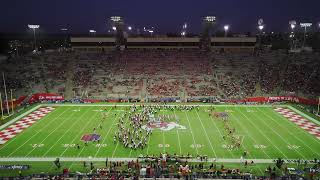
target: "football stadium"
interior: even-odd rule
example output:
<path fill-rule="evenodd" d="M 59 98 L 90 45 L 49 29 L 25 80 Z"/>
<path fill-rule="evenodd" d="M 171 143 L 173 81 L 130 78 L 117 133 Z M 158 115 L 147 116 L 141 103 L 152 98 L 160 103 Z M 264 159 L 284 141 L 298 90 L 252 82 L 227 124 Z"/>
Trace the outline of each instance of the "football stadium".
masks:
<path fill-rule="evenodd" d="M 5 34 L 0 43 L 4 56 L 0 55 L 0 108 L 1 112 L 0 127 L 0 179 L 196 179 L 320 179 L 320 35 L 319 31 L 320 25 L 297 19 L 289 21 L 289 32 L 270 32 L 266 30 L 268 22 L 258 17 L 252 34 L 230 32 L 231 26 L 227 24 L 221 26 L 218 15 L 198 16 L 200 33 L 192 33 L 187 22 L 183 24 L 180 32 L 173 34 L 157 32 L 157 27 L 140 27 L 126 22 L 130 17 L 110 15 L 107 19 L 108 31 L 100 33 L 93 29 L 89 30 L 87 34 L 73 33 L 69 28 L 61 28 L 60 34 L 54 35 L 47 33 L 46 24 L 27 24 L 27 34 Z M 310 28 L 318 25 L 317 30 Z"/>

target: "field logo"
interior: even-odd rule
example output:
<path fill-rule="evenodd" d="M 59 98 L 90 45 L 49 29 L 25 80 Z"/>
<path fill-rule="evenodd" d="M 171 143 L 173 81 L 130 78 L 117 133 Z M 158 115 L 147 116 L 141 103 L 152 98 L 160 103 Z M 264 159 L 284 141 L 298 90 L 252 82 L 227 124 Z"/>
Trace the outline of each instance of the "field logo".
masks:
<path fill-rule="evenodd" d="M 151 122 L 147 124 L 142 126 L 142 128 L 146 130 L 149 129 L 159 129 L 163 131 L 169 131 L 175 128 L 180 129 L 186 129 L 186 127 L 178 124 L 174 122 L 168 122 L 160 121 L 158 122 Z"/>
<path fill-rule="evenodd" d="M 81 140 L 86 142 L 89 141 L 96 141 L 100 140 L 100 138 L 101 136 L 97 134 L 86 134 L 82 136 L 81 139 Z"/>

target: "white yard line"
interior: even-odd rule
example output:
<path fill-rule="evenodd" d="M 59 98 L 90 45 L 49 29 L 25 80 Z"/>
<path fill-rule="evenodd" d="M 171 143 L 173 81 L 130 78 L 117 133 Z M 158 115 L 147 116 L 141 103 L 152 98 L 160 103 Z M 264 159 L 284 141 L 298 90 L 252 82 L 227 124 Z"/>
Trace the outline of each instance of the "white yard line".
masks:
<path fill-rule="evenodd" d="M 163 153 L 167 152 L 165 150 L 166 143 L 165 145 L 165 140 L 164 131 L 160 130 L 162 131 L 162 135 L 163 145 Z"/>
<path fill-rule="evenodd" d="M 60 138 L 56 141 L 55 142 L 46 152 L 43 156 L 44 158 L 47 154 L 48 153 L 49 153 L 52 148 L 64 137 L 65 137 L 65 136 L 73 127 L 73 126 L 77 124 L 79 122 L 76 120 L 74 120 L 71 127 L 66 131 L 64 133 Z M 86 114 L 88 114 L 86 113 L 90 111 L 88 109 L 87 111 L 83 113 L 80 117 L 77 117 L 77 119 L 83 118 L 82 117 Z M 74 111 L 73 114 L 75 113 Z"/>
<path fill-rule="evenodd" d="M 52 162 L 57 159 L 54 157 L 30 157 L 26 158 L 17 157 L 13 158 L 0 158 L 0 162 Z M 81 162 L 85 161 L 100 162 L 105 162 L 107 158 L 100 158 L 80 157 L 61 157 L 59 158 L 61 162 Z M 221 163 L 219 162 L 226 163 L 241 163 L 241 159 L 237 159 L 217 158 L 208 158 L 207 162 L 214 162 Z M 246 159 L 244 160 L 250 161 L 254 161 L 255 164 L 261 164 L 275 163 L 275 159 Z M 136 160 L 139 158 L 108 158 L 108 161 L 114 162 L 119 161 L 127 161 Z M 205 162 L 198 159 L 189 159 L 186 161 L 191 162 Z M 292 162 L 297 160 L 299 159 L 286 159 L 284 160 L 288 160 Z M 313 161 L 313 159 L 309 159 L 308 161 Z M 145 161 L 142 159 L 140 159 L 140 161 Z"/>
<path fill-rule="evenodd" d="M 115 117 L 109 129 L 108 130 L 107 134 L 101 144 L 104 144 L 113 126 L 116 118 Z M 97 156 L 102 146 L 100 146 L 94 156 L 95 158 Z M 110 112 L 113 108 L 112 107 L 108 110 L 107 115 L 111 114 L 110 113 Z"/>
<path fill-rule="evenodd" d="M 96 118 L 98 116 L 99 112 L 97 112 L 97 113 L 90 118 L 89 118 L 88 122 L 84 125 L 79 134 L 84 133 L 85 128 L 87 127 L 88 123 L 92 121 L 92 119 Z M 78 158 L 86 147 L 84 146 L 81 150 L 77 155 Z M 64 151 L 59 157 L 61 157 L 69 148 L 68 146 Z M 71 144 L 74 143 L 75 139 L 76 141 L 77 136 L 74 136 L 76 137 L 72 140 Z M 70 170 L 71 168 L 72 167 L 74 163 L 72 162 L 70 166 L 69 167 Z"/>
<path fill-rule="evenodd" d="M 114 158 L 115 153 L 118 146 L 119 142 L 117 142 L 116 147 L 115 146 L 114 150 L 112 154 L 112 158 Z M 129 157 L 131 157 L 132 149 L 130 151 Z"/>
<path fill-rule="evenodd" d="M 248 118 L 244 113 L 243 114 L 241 110 L 237 111 L 239 112 L 252 124 L 255 128 L 256 129 L 260 132 L 259 133 L 267 139 L 273 147 L 275 147 L 284 157 L 284 158 L 288 159 L 288 158 L 277 146 L 273 144 L 271 140 L 258 128 L 260 127 L 258 127 L 253 123 L 251 122 L 250 118 Z"/>
<path fill-rule="evenodd" d="M 260 118 L 261 117 L 254 114 L 256 113 L 253 113 L 253 117 L 254 116 L 258 119 L 260 119 L 263 123 L 267 127 L 275 134 L 286 144 L 289 145 L 287 141 L 276 131 L 271 127 L 270 126 L 267 122 L 266 124 L 264 120 Z M 297 150 L 295 148 L 294 151 L 298 153 L 303 159 L 306 159 L 306 157 Z"/>
<path fill-rule="evenodd" d="M 256 139 L 250 136 L 251 134 L 250 132 L 252 131 L 248 131 L 243 125 L 242 122 L 240 122 L 239 118 L 231 113 L 230 114 L 237 120 L 234 122 L 237 122 L 241 128 L 242 129 L 246 132 L 247 132 L 248 136 L 255 144 L 260 144 L 255 140 Z M 266 153 L 264 149 L 261 149 L 264 154 L 270 159 L 272 158 Z M 251 148 L 249 148 L 245 150 L 250 150 Z M 249 156 L 252 156 L 250 153 L 249 151 Z M 255 147 L 251 147 L 253 148 Z"/>
<path fill-rule="evenodd" d="M 184 113 L 187 118 L 187 119 L 189 126 L 192 136 L 194 144 L 194 146 L 196 150 L 197 156 L 199 154 L 198 149 L 196 146 L 196 143 L 192 129 L 189 119 L 189 118 L 185 111 L 184 112 Z"/>
<path fill-rule="evenodd" d="M 215 157 L 217 157 L 216 153 L 211 142 L 209 137 L 205 129 L 201 119 L 197 111 L 198 110 L 195 110 L 197 115 L 202 127 L 208 141 L 210 145 L 211 149 L 213 152 Z"/>
<path fill-rule="evenodd" d="M 63 115 L 69 108 L 65 108 L 67 109 L 65 110 L 55 118 L 54 118 L 45 126 L 38 131 L 26 141 L 21 145 L 9 154 L 8 156 L 10 156 L 17 151 L 26 144 L 34 137 L 36 136 L 45 129 L 49 126 L 54 122 L 55 122 L 55 119 Z M 45 115 L 44 119 L 46 117 Z M 50 113 L 49 114 L 50 116 Z"/>
<path fill-rule="evenodd" d="M 311 150 L 311 151 L 319 156 L 320 156 L 320 153 L 318 153 L 314 151 L 313 150 L 312 148 L 297 136 L 289 130 L 288 129 L 287 127 L 282 125 L 276 120 L 272 117 L 263 111 L 258 108 L 257 107 L 258 111 L 259 111 L 263 113 L 264 115 L 268 117 L 274 122 L 287 131 L 291 136 L 292 137 L 298 140 L 299 141 Z M 296 127 L 296 125 L 290 122 L 289 123 L 289 124 Z M 297 128 L 300 130 L 305 131 L 301 128 Z M 277 115 L 278 115 L 283 118 L 281 115 L 277 113 Z M 320 143 L 317 139 L 316 142 Z"/>
<path fill-rule="evenodd" d="M 117 141 L 116 148 L 115 146 L 114 150 L 112 154 L 112 158 L 113 158 L 119 143 L 119 141 Z M 129 119 L 128 121 L 124 121 L 125 123 L 125 125 L 128 125 L 126 124 L 132 120 Z M 132 150 L 131 148 L 129 157 L 131 157 Z M 115 122 L 114 120 L 113 124 Z M 118 114 L 117 115 L 118 117 Z"/>
<path fill-rule="evenodd" d="M 149 151 L 150 141 L 151 134 L 149 134 L 147 148 L 147 155 L 149 155 Z"/>
<path fill-rule="evenodd" d="M 178 130 L 177 128 L 176 131 L 178 139 L 179 149 L 179 153 L 182 154 L 181 144 Z M 174 108 L 174 114 L 176 118 L 177 116 L 175 112 L 175 110 Z"/>
<path fill-rule="evenodd" d="M 84 130 L 85 130 L 92 120 L 93 119 L 99 114 L 98 111 L 95 115 L 91 116 L 92 117 L 88 119 L 87 122 L 79 132 L 78 135 L 75 136 L 72 141 L 71 144 L 74 143 L 74 142 L 78 136 L 79 135 L 83 134 Z M 62 157 L 65 152 L 70 148 L 68 147 L 57 157 Z M 78 155 L 79 156 L 85 147 L 84 146 Z"/>
<path fill-rule="evenodd" d="M 117 142 L 116 147 L 115 146 L 114 150 L 112 154 L 112 158 L 113 158 L 119 143 L 120 142 Z M 132 149 L 130 151 L 130 156 L 128 157 L 131 157 Z"/>
<path fill-rule="evenodd" d="M 68 117 L 68 118 L 63 118 L 65 119 L 61 122 L 60 123 L 59 125 L 54 128 L 54 130 L 49 133 L 39 144 L 43 144 L 41 143 L 45 142 L 46 139 L 52 135 L 55 131 L 59 129 L 63 126 L 65 122 L 67 122 L 69 121 L 67 121 L 69 117 L 72 117 L 73 116 L 75 112 L 73 112 L 69 114 Z M 25 156 L 26 157 L 32 153 L 36 148 L 33 148 L 32 150 L 28 152 Z"/>
<path fill-rule="evenodd" d="M 214 125 L 214 126 L 218 131 L 221 137 L 222 139 L 223 137 L 223 136 L 220 130 L 216 125 L 214 121 L 216 121 L 212 118 L 211 114 L 210 116 L 211 120 Z M 234 153 L 231 151 L 226 151 L 230 154 L 231 154 L 232 157 L 235 157 Z M 224 150 L 223 152 L 225 152 Z"/>

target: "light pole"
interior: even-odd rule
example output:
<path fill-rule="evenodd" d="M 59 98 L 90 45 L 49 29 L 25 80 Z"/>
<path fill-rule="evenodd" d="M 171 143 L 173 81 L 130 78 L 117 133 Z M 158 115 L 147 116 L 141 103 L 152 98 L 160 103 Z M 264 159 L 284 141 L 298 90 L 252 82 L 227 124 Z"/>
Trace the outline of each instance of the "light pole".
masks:
<path fill-rule="evenodd" d="M 61 28 L 63 29 L 59 29 L 64 33 L 65 36 L 64 41 L 64 45 L 66 49 L 67 47 L 67 33 L 68 29 L 66 28 Z"/>
<path fill-rule="evenodd" d="M 291 32 L 289 36 L 291 39 L 292 40 L 291 45 L 291 49 L 295 49 L 295 41 L 294 36 L 295 38 L 295 34 L 294 31 L 295 33 L 296 24 L 297 24 L 295 20 L 291 20 L 290 22 L 289 20 L 290 29 L 291 27 Z"/>
<path fill-rule="evenodd" d="M 261 17 L 258 21 L 259 36 L 259 48 L 261 48 L 262 42 L 262 37 L 261 34 L 262 36 L 262 31 L 263 31 L 265 24 L 264 26 L 264 21 Z"/>
<path fill-rule="evenodd" d="M 306 40 L 306 37 L 307 27 L 311 27 L 312 25 L 312 23 L 300 23 L 300 25 L 303 29 L 304 27 L 304 37 L 303 42 L 302 49 L 304 49 Z"/>
<path fill-rule="evenodd" d="M 41 26 L 39 25 L 34 25 L 28 24 L 28 27 L 33 30 L 34 38 L 34 50 L 36 51 L 37 50 L 36 43 L 36 32 L 35 34 L 36 29 L 37 29 Z"/>
<path fill-rule="evenodd" d="M 262 44 L 262 32 L 264 28 L 264 25 L 260 25 L 258 26 L 259 32 L 259 48 L 261 48 Z"/>
<path fill-rule="evenodd" d="M 181 36 L 184 37 L 186 36 L 187 28 L 187 23 L 184 23 L 182 27 Z"/>
<path fill-rule="evenodd" d="M 225 33 L 225 37 L 227 37 L 227 34 L 229 29 L 229 25 L 225 25 L 224 28 Z"/>

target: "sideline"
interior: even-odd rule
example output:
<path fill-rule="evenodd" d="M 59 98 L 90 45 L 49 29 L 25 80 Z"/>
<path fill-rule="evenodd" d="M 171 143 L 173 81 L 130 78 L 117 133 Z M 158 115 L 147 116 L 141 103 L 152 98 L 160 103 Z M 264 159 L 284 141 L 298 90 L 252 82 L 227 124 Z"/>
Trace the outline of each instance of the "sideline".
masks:
<path fill-rule="evenodd" d="M 85 161 L 100 162 L 104 162 L 107 160 L 112 162 L 119 161 L 136 161 L 137 159 L 144 162 L 144 159 L 132 158 L 102 158 L 82 157 L 62 157 L 58 160 L 65 162 L 81 162 Z M 206 161 L 201 161 L 198 159 L 189 159 L 186 161 L 191 162 L 208 162 L 229 163 L 244 163 L 245 160 L 249 162 L 253 161 L 255 163 L 263 164 L 274 163 L 275 159 L 226 159 L 222 158 L 223 159 L 215 158 L 208 158 L 208 160 Z M 52 161 L 52 162 L 56 160 L 56 157 L 36 157 L 30 158 L 16 157 L 17 158 L 14 157 L 10 158 L 0 158 L 0 162 L 48 162 Z"/>

